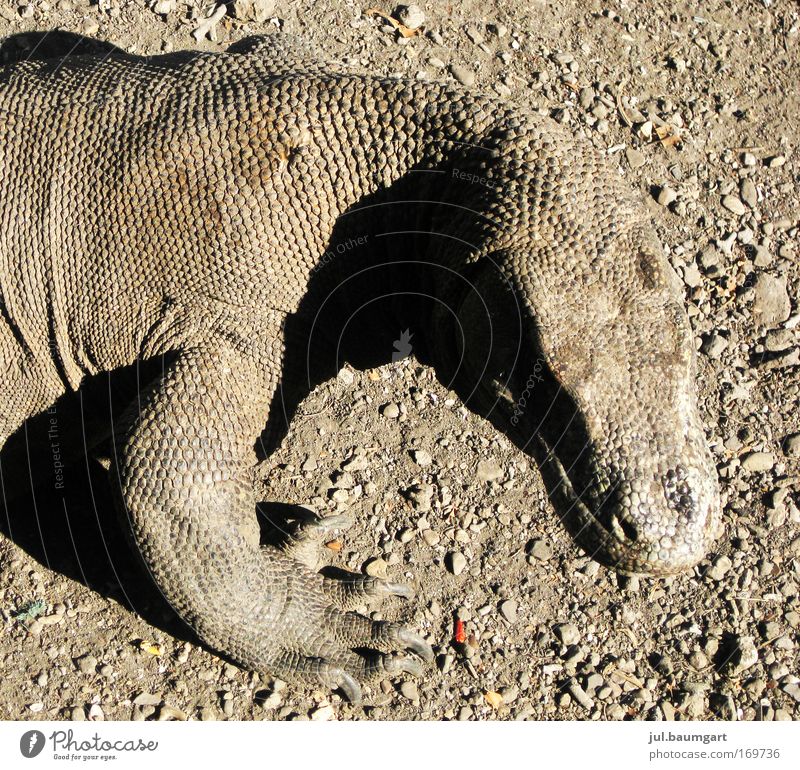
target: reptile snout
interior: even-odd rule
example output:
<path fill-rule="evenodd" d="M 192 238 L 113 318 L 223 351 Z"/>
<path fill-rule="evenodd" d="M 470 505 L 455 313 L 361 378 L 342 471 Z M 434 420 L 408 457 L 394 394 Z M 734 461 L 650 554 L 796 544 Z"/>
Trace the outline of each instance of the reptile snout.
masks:
<path fill-rule="evenodd" d="M 665 471 L 654 473 L 649 482 L 642 475 L 624 478 L 600 499 L 593 494 L 586 501 L 586 514 L 590 517 L 578 537 L 595 557 L 624 572 L 658 575 L 678 573 L 694 566 L 705 556 L 715 535 L 718 504 L 716 489 L 706 468 L 678 463 Z"/>

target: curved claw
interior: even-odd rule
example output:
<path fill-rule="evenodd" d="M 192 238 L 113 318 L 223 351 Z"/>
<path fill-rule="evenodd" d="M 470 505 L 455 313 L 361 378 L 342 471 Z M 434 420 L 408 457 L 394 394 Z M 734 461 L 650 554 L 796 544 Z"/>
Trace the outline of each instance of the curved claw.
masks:
<path fill-rule="evenodd" d="M 359 704 L 362 699 L 362 692 L 360 686 L 353 676 L 342 669 L 336 668 L 328 671 L 329 682 L 327 682 L 333 689 L 337 688 L 341 690 L 349 702 L 353 704 Z"/>
<path fill-rule="evenodd" d="M 382 661 L 384 672 L 390 675 L 396 675 L 401 673 L 405 673 L 418 678 L 423 676 L 424 672 L 424 666 L 418 659 L 403 655 L 395 655 L 391 656 L 385 655 Z"/>
<path fill-rule="evenodd" d="M 412 599 L 415 593 L 413 588 L 405 584 L 388 582 L 389 581 L 382 581 L 377 584 L 384 595 L 391 595 L 401 597 L 405 599 Z"/>
<path fill-rule="evenodd" d="M 397 629 L 397 639 L 429 665 L 434 659 L 434 653 L 430 644 L 422 637 L 404 626 Z"/>
<path fill-rule="evenodd" d="M 338 514 L 333 516 L 321 517 L 316 519 L 305 525 L 303 529 L 311 530 L 315 530 L 321 533 L 328 532 L 334 530 L 345 530 L 353 526 L 354 520 L 349 514 Z"/>

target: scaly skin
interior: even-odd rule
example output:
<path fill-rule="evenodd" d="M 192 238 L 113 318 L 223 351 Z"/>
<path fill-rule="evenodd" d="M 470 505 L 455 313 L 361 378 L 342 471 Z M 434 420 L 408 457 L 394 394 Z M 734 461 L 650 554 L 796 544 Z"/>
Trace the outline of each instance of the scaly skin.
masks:
<path fill-rule="evenodd" d="M 430 645 L 403 626 L 373 622 L 347 611 L 368 595 L 407 595 L 407 589 L 360 576 L 338 584 L 300 563 L 301 549 L 261 547 L 251 480 L 257 436 L 274 423 L 281 382 L 311 348 L 302 330 L 318 332 L 323 312 L 335 307 L 341 321 L 374 298 L 395 293 L 399 316 L 418 312 L 412 296 L 432 297 L 423 328 L 439 372 L 501 420 L 524 448 L 537 441 L 558 478 L 554 499 L 585 550 L 622 571 L 667 574 L 691 567 L 708 549 L 720 516 L 716 478 L 697 412 L 693 381 L 693 345 L 680 290 L 640 205 L 602 158 L 555 126 L 518 108 L 439 84 L 377 79 L 325 67 L 281 37 L 221 55 L 176 54 L 144 59 L 115 53 L 9 66 L 0 70 L 0 352 L 3 361 L 0 442 L 88 375 L 164 355 L 165 374 L 141 393 L 117 442 L 111 477 L 141 556 L 167 600 L 207 644 L 250 668 L 289 678 L 317 679 L 358 699 L 362 677 L 420 670 L 417 658 L 431 659 Z M 336 326 L 321 336 L 336 341 Z"/>

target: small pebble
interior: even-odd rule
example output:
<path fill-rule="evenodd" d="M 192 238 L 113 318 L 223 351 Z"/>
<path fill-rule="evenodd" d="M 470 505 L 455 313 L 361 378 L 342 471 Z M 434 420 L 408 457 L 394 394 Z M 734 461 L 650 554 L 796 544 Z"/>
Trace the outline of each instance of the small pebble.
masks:
<path fill-rule="evenodd" d="M 512 599 L 509 599 L 502 602 L 499 607 L 500 615 L 509 623 L 516 623 L 518 606 L 516 601 Z"/>
<path fill-rule="evenodd" d="M 762 472 L 770 470 L 774 467 L 775 461 L 775 456 L 770 452 L 752 452 L 744 456 L 741 463 L 743 469 L 749 472 Z"/>
<path fill-rule="evenodd" d="M 673 189 L 667 186 L 660 187 L 655 200 L 662 206 L 667 207 L 677 200 L 677 192 Z"/>
<path fill-rule="evenodd" d="M 76 668 L 83 673 L 88 674 L 95 673 L 98 663 L 97 659 L 92 654 L 86 654 L 74 660 Z"/>
<path fill-rule="evenodd" d="M 553 630 L 557 638 L 563 645 L 568 646 L 576 644 L 580 641 L 580 633 L 578 628 L 575 624 L 569 623 L 562 623 L 554 626 Z"/>
<path fill-rule="evenodd" d="M 708 570 L 706 574 L 709 578 L 717 582 L 719 582 L 732 567 L 732 562 L 726 555 L 719 555 L 714 560 L 711 567 Z"/>
<path fill-rule="evenodd" d="M 552 557 L 553 551 L 551 546 L 547 541 L 540 539 L 536 539 L 529 544 L 527 551 L 528 555 L 539 561 L 543 562 L 547 561 Z"/>
<path fill-rule="evenodd" d="M 457 64 L 451 64 L 449 68 L 452 75 L 458 82 L 467 87 L 471 87 L 475 81 L 475 73 L 469 68 L 465 66 Z"/>
<path fill-rule="evenodd" d="M 731 672 L 735 677 L 755 665 L 758 661 L 758 650 L 752 637 L 743 635 L 735 638 L 733 642 L 734 651 L 729 666 Z"/>
<path fill-rule="evenodd" d="M 791 302 L 788 292 L 785 276 L 775 276 L 763 272 L 758 275 L 754 285 L 753 315 L 756 322 L 764 326 L 772 327 L 789 319 L 791 312 Z"/>
<path fill-rule="evenodd" d="M 333 719 L 335 715 L 334 709 L 332 705 L 324 705 L 326 706 L 321 706 L 311 711 L 310 714 L 311 721 L 329 721 Z"/>
<path fill-rule="evenodd" d="M 742 216 L 747 210 L 742 202 L 738 197 L 731 195 L 724 195 L 721 201 L 723 207 L 732 213 L 737 216 Z"/>
<path fill-rule="evenodd" d="M 409 680 L 403 682 L 400 686 L 400 692 L 405 698 L 413 703 L 419 703 L 419 694 L 416 682 Z"/>
<path fill-rule="evenodd" d="M 711 333 L 704 338 L 701 347 L 701 351 L 707 356 L 712 359 L 718 359 L 728 346 L 728 341 L 722 336 L 716 333 Z"/>
<path fill-rule="evenodd" d="M 571 679 L 567 686 L 567 690 L 576 703 L 586 710 L 591 710 L 594 706 L 594 702 L 576 680 Z"/>
<path fill-rule="evenodd" d="M 646 157 L 642 152 L 630 147 L 626 149 L 626 160 L 632 169 L 637 169 L 645 165 L 646 161 Z"/>
<path fill-rule="evenodd" d="M 502 469 L 496 461 L 492 460 L 480 460 L 477 467 L 476 478 L 479 482 L 496 481 L 502 478 L 504 474 Z"/>
<path fill-rule="evenodd" d="M 429 452 L 422 450 L 415 450 L 411 453 L 415 463 L 421 467 L 426 467 L 432 464 L 432 458 Z"/>
<path fill-rule="evenodd" d="M 795 433 L 787 436 L 783 442 L 783 450 L 786 455 L 792 457 L 796 457 L 800 456 L 800 433 Z"/>
<path fill-rule="evenodd" d="M 146 692 L 142 692 L 135 697 L 132 701 L 133 705 L 147 705 L 158 706 L 162 701 L 162 697 L 159 695 Z"/>
<path fill-rule="evenodd" d="M 422 26 L 425 22 L 425 15 L 421 8 L 415 4 L 410 5 L 400 6 L 396 12 L 396 19 L 402 24 L 411 30 L 415 30 Z"/>
<path fill-rule="evenodd" d="M 753 209 L 757 207 L 758 199 L 756 186 L 751 179 L 746 178 L 742 180 L 740 187 L 740 194 L 741 200 Z"/>
<path fill-rule="evenodd" d="M 452 574 L 457 576 L 462 574 L 467 565 L 467 561 L 464 555 L 460 552 L 450 552 L 446 558 L 446 564 L 449 570 Z"/>
<path fill-rule="evenodd" d="M 388 564 L 381 558 L 377 557 L 369 560 L 364 568 L 367 575 L 374 577 L 385 579 L 387 576 Z"/>

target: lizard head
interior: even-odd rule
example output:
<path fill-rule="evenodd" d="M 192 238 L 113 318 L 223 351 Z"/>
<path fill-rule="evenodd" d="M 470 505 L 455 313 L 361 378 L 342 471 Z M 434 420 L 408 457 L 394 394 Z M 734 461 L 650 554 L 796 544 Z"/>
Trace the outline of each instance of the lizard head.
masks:
<path fill-rule="evenodd" d="M 720 507 L 716 470 L 706 443 L 695 394 L 693 339 L 675 274 L 653 240 L 646 235 L 625 255 L 615 252 L 606 259 L 555 268 L 518 254 L 498 255 L 493 266 L 479 270 L 457 312 L 463 344 L 460 369 L 480 397 L 481 409 L 503 424 L 516 443 L 539 459 L 554 505 L 576 540 L 590 556 L 624 573 L 666 575 L 689 569 L 705 556 L 719 527 Z"/>

